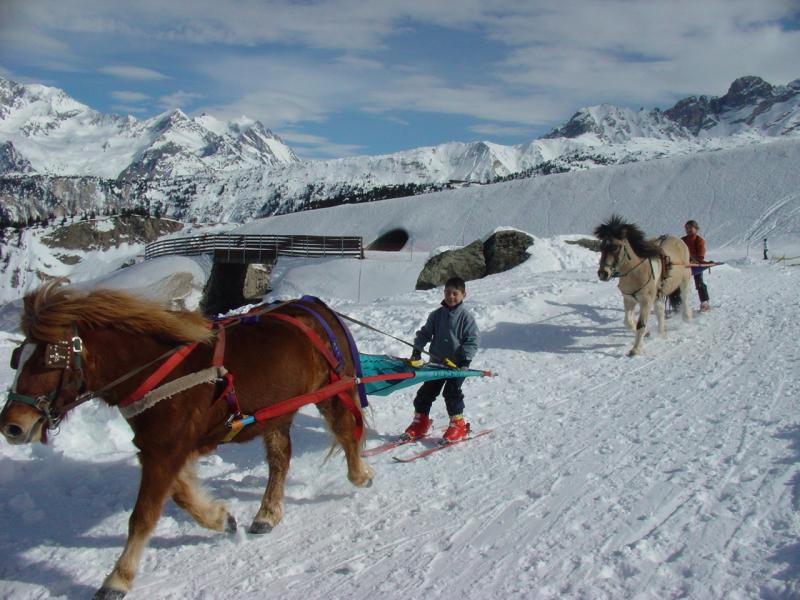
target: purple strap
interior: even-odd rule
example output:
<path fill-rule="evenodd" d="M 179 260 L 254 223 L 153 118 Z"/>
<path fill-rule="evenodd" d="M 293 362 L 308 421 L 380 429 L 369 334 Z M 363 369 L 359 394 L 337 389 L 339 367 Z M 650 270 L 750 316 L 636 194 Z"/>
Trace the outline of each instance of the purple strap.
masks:
<path fill-rule="evenodd" d="M 336 312 L 331 309 L 320 299 L 309 295 L 305 295 L 299 300 L 302 302 L 312 302 L 320 304 L 329 309 L 343 329 L 354 364 L 356 376 L 360 378 L 363 377 L 363 372 L 359 353 L 354 339 L 349 329 L 346 324 L 339 316 Z M 303 308 L 313 314 L 322 325 L 326 331 L 330 339 L 336 355 L 342 364 L 344 364 L 344 360 L 339 349 L 335 336 L 325 320 L 315 311 L 302 304 L 298 303 L 296 306 Z M 358 384 L 357 388 L 362 409 L 369 405 L 364 384 Z"/>

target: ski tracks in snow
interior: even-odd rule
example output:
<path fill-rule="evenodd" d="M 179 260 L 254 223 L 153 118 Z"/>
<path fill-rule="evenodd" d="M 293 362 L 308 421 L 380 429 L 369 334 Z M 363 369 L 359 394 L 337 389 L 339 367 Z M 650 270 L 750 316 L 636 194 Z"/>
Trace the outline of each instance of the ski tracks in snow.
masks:
<path fill-rule="evenodd" d="M 736 291 L 746 283 L 747 268 L 714 279 L 712 290 L 719 308 L 688 323 L 670 320 L 668 337 L 650 336 L 644 357 L 624 357 L 633 335 L 621 329 L 621 301 L 616 293 L 601 296 L 603 319 L 597 322 L 589 311 L 560 312 L 556 324 L 588 333 L 567 341 L 569 353 L 545 339 L 541 352 L 503 354 L 503 369 L 514 382 L 509 389 L 490 392 L 486 382 L 469 388 L 468 402 L 476 387 L 490 396 L 475 419 L 499 426 L 495 435 L 409 465 L 392 465 L 388 456 L 373 461 L 379 474 L 375 489 L 357 495 L 362 513 L 382 516 L 354 526 L 353 539 L 302 541 L 303 555 L 321 557 L 319 566 L 286 587 L 287 597 L 326 598 L 420 597 L 479 598 L 501 595 L 505 598 L 719 598 L 792 597 L 798 566 L 780 558 L 792 545 L 800 527 L 794 512 L 791 481 L 796 472 L 781 434 L 794 423 L 798 327 L 791 317 L 797 309 L 771 310 L 775 302 L 796 306 L 797 275 L 765 264 L 755 266 L 773 271 L 758 278 L 765 288 L 742 297 Z"/>
<path fill-rule="evenodd" d="M 370 458 L 377 474 L 373 488 L 355 491 L 346 480 L 341 456 L 322 463 L 327 440 L 315 411 L 304 409 L 293 432 L 295 450 L 286 490 L 285 520 L 271 534 L 226 536 L 201 530 L 177 509 L 168 505 L 129 598 L 251 598 L 372 600 L 376 598 L 547 599 L 689 598 L 702 600 L 800 597 L 798 549 L 800 493 L 800 422 L 795 404 L 800 385 L 798 270 L 757 262 L 723 270 L 709 282 L 715 310 L 688 323 L 670 319 L 668 337 L 649 336 L 643 357 L 627 358 L 634 334 L 622 328 L 622 301 L 614 286 L 597 284 L 587 272 L 548 276 L 533 290 L 473 288 L 477 316 L 489 324 L 479 363 L 498 372 L 497 377 L 467 383 L 467 415 L 475 428 L 496 427 L 495 433 L 409 464 L 394 464 L 391 452 Z M 126 493 L 109 500 L 104 523 L 85 533 L 87 543 L 61 543 L 52 553 L 53 569 L 68 570 L 81 563 L 71 589 L 79 594 L 99 583 L 121 545 L 131 483 L 119 481 Z M 201 463 L 201 475 L 228 504 L 244 529 L 257 510 L 267 473 L 257 444 L 226 449 Z M 413 391 L 374 400 L 373 430 L 387 436 L 407 425 Z M 410 332 L 407 316 L 419 308 L 395 303 L 383 312 L 355 315 L 384 327 L 397 321 Z M 26 554 L 41 561 L 49 548 L 32 544 Z M 740 293 L 757 271 L 758 289 Z M 445 409 L 439 400 L 432 416 L 440 422 Z"/>

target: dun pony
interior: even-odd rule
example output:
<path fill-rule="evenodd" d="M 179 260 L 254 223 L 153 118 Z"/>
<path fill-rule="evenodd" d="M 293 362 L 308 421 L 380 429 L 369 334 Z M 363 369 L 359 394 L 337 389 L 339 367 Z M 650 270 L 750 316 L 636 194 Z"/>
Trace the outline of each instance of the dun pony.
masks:
<path fill-rule="evenodd" d="M 693 318 L 688 299 L 691 270 L 689 266 L 689 250 L 680 238 L 667 235 L 648 240 L 640 228 L 634 224 L 627 222 L 619 215 L 613 215 L 608 221 L 596 227 L 594 234 L 601 242 L 601 253 L 598 271 L 599 280 L 608 281 L 616 276 L 619 280 L 618 287 L 623 297 L 624 309 L 624 326 L 635 331 L 635 341 L 628 356 L 640 354 L 643 349 L 643 340 L 647 333 L 647 323 L 650 312 L 655 307 L 660 335 L 666 335 L 665 303 L 666 297 L 677 289 L 680 289 L 683 319 L 687 321 Z M 634 320 L 634 311 L 637 303 L 639 307 L 638 319 Z"/>

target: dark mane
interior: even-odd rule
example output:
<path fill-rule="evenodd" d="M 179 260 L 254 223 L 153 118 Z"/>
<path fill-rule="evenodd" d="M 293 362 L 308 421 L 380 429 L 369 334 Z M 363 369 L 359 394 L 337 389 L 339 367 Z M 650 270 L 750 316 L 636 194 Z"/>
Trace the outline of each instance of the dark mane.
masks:
<path fill-rule="evenodd" d="M 209 342 L 213 335 L 208 322 L 201 314 L 187 311 L 180 312 L 168 311 L 159 304 L 118 290 L 102 289 L 85 292 L 67 286 L 65 279 L 55 279 L 25 297 L 21 326 L 26 336 L 45 342 L 55 342 L 63 339 L 65 332 L 74 325 L 82 325 L 91 329 L 110 328 L 138 334 L 147 334 L 180 342 Z"/>
<path fill-rule="evenodd" d="M 653 258 L 661 256 L 661 250 L 658 245 L 645 239 L 645 234 L 637 225 L 624 221 L 621 216 L 614 214 L 607 222 L 602 224 L 595 228 L 594 235 L 600 240 L 605 241 L 613 239 L 620 240 L 628 240 L 635 254 L 641 258 Z"/>

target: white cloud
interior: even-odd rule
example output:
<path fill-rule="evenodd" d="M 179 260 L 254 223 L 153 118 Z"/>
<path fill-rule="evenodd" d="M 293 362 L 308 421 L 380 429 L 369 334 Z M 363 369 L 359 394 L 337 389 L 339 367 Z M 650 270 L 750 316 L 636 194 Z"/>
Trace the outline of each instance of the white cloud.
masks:
<path fill-rule="evenodd" d="M 13 50 L 20 64 L 6 59 L 6 69 L 22 73 L 21 64 L 34 64 L 58 71 L 95 69 L 112 76 L 145 83 L 172 80 L 184 90 L 160 98 L 159 107 L 196 105 L 202 89 L 206 111 L 226 119 L 246 114 L 274 128 L 306 123 L 323 123 L 341 112 L 368 112 L 391 120 L 418 111 L 462 116 L 477 121 L 472 130 L 485 135 L 512 135 L 527 128 L 554 126 L 584 105 L 610 102 L 637 107 L 666 107 L 687 94 L 723 95 L 732 80 L 743 75 L 759 75 L 773 83 L 785 83 L 799 77 L 800 33 L 780 25 L 797 9 L 796 0 L 647 0 L 494 0 L 406 0 L 399 2 L 256 0 L 140 0 L 124 3 L 101 0 L 40 0 L 11 3 L 0 22 L 0 50 Z M 435 36 L 444 56 L 412 47 L 417 36 Z M 115 65 L 96 65 L 106 56 L 113 43 Z M 116 98 L 126 105 L 140 101 L 132 98 Z M 153 56 L 164 56 L 162 63 L 153 62 Z M 154 96 L 163 92 L 139 91 Z"/>
<path fill-rule="evenodd" d="M 142 102 L 147 100 L 151 97 L 146 94 L 140 92 L 119 90 L 120 91 L 113 91 L 109 94 L 115 99 L 124 102 Z"/>
<path fill-rule="evenodd" d="M 533 137 L 533 130 L 528 127 L 522 127 L 508 126 L 493 124 L 481 124 L 470 127 L 470 130 L 482 135 L 494 137 L 507 136 L 514 136 L 518 137 L 529 136 Z"/>
<path fill-rule="evenodd" d="M 121 104 L 115 104 L 110 107 L 115 113 L 120 114 L 136 114 L 145 113 L 146 109 L 142 107 L 133 105 Z"/>
<path fill-rule="evenodd" d="M 141 67 L 126 65 L 112 65 L 98 68 L 99 72 L 116 77 L 124 79 L 147 81 L 168 79 L 168 76 L 152 69 Z"/>
<path fill-rule="evenodd" d="M 182 91 L 184 90 L 179 90 L 173 93 L 160 97 L 157 105 L 166 110 L 178 108 L 186 110 L 197 100 L 201 99 L 203 96 L 197 93 Z"/>
<path fill-rule="evenodd" d="M 325 137 L 298 132 L 291 130 L 287 130 L 280 133 L 280 137 L 285 141 L 304 159 L 354 156 L 364 152 L 364 147 L 359 145 L 351 144 L 341 144 L 333 142 Z"/>

